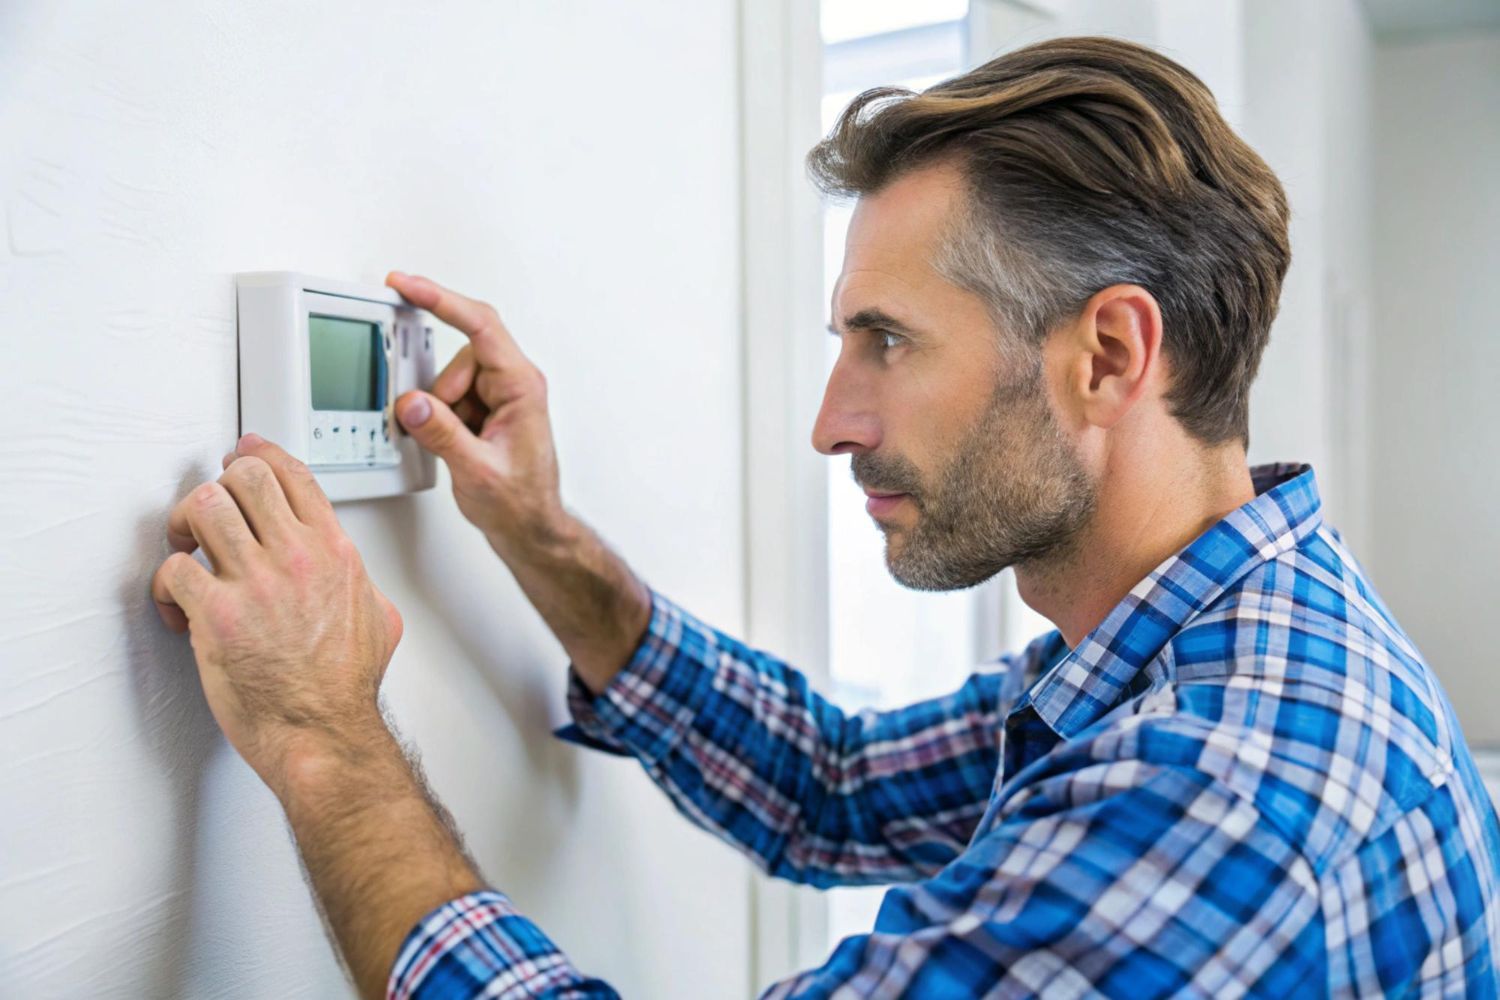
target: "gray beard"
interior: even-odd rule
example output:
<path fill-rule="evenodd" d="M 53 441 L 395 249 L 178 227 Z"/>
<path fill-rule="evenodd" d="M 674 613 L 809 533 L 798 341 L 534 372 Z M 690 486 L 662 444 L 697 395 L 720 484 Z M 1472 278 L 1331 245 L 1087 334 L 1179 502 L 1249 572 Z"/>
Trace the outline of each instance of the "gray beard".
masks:
<path fill-rule="evenodd" d="M 1070 550 L 1094 513 L 1097 498 L 1095 488 L 1057 423 L 1045 398 L 1039 364 L 1020 380 L 999 386 L 983 416 L 965 438 L 933 488 L 924 488 L 916 468 L 903 456 L 856 455 L 850 467 L 856 481 L 878 490 L 908 493 L 917 509 L 916 524 L 909 529 L 884 526 L 887 566 L 893 577 L 907 588 L 929 591 L 957 590 L 975 586 L 1011 566 L 1055 559 Z"/>

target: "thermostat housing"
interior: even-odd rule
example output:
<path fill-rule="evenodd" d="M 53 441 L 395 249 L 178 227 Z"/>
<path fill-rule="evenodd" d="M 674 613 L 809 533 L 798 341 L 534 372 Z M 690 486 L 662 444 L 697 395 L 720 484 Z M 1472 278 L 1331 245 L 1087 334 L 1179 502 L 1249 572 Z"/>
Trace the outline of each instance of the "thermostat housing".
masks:
<path fill-rule="evenodd" d="M 435 372 L 433 333 L 428 316 L 387 287 L 352 284 L 287 271 L 236 274 L 239 366 L 240 434 L 253 432 L 276 443 L 310 466 L 330 500 L 340 501 L 393 495 L 431 488 L 435 482 L 435 459 L 406 434 L 395 418 L 394 401 L 406 391 L 430 388 Z"/>

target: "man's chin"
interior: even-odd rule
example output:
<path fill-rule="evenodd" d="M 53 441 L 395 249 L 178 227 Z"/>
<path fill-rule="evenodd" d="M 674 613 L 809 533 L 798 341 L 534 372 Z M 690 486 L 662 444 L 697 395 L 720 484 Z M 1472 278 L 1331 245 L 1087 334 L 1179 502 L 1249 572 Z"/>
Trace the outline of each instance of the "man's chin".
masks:
<path fill-rule="evenodd" d="M 922 591 L 944 590 L 949 588 L 933 585 L 930 568 L 912 564 L 913 560 L 909 559 L 908 544 L 910 540 L 904 537 L 905 533 L 902 528 L 885 528 L 887 541 L 885 552 L 885 562 L 887 570 L 893 580 L 906 589 Z"/>
<path fill-rule="evenodd" d="M 901 528 L 888 531 L 885 553 L 885 564 L 890 575 L 902 587 L 912 590 L 926 592 L 950 592 L 966 590 L 982 584 L 1012 564 L 993 566 L 966 565 L 960 566 L 933 562 L 929 559 L 913 559 L 910 550 L 910 540 Z"/>

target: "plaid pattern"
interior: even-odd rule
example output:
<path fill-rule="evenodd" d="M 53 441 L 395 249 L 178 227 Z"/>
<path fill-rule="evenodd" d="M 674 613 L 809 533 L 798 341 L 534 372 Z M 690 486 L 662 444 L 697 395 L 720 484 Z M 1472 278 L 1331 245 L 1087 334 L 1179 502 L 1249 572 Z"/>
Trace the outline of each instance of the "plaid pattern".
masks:
<path fill-rule="evenodd" d="M 955 694 L 894 711 L 847 714 L 815 695 L 797 671 L 702 624 L 657 595 L 648 634 L 630 663 L 598 699 L 571 675 L 569 703 L 577 724 L 595 744 L 634 754 L 687 817 L 741 849 L 766 872 L 815 886 L 892 882 L 872 932 L 841 941 L 825 964 L 772 986 L 767 998 L 1011 996 L 1496 996 L 1500 827 L 1451 708 L 1434 677 L 1322 516 L 1313 474 L 1305 465 L 1256 468 L 1256 496 L 1145 578 L 1073 651 L 1054 632 L 978 671 Z M 447 904 L 414 929 L 391 975 L 395 997 L 615 996 L 607 985 L 584 977 L 502 894 L 484 892 Z"/>

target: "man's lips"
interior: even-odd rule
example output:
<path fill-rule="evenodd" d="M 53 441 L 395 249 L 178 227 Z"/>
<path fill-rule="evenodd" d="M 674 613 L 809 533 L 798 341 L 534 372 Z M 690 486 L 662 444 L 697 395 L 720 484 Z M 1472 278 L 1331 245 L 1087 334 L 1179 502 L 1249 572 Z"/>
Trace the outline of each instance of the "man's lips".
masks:
<path fill-rule="evenodd" d="M 907 493 L 881 493 L 869 490 L 865 490 L 867 497 L 866 510 L 870 515 L 878 518 L 882 515 L 890 513 L 909 497 Z"/>

